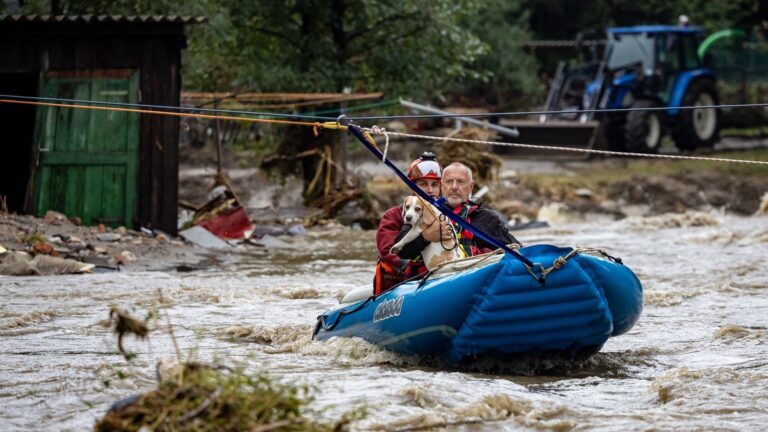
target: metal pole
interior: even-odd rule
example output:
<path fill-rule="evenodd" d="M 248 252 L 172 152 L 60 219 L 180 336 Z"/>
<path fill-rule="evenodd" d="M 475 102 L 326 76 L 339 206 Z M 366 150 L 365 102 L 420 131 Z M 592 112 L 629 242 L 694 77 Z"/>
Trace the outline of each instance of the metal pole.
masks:
<path fill-rule="evenodd" d="M 515 128 L 508 128 L 485 121 L 478 120 L 470 117 L 459 116 L 454 118 L 459 121 L 477 125 L 485 128 L 494 130 L 503 135 L 509 136 L 514 138 L 519 137 L 519 131 Z M 429 106 L 419 104 L 401 99 L 400 100 L 400 104 L 406 107 L 429 113 L 445 115 L 452 115 L 452 113 Z"/>
<path fill-rule="evenodd" d="M 342 184 L 347 185 L 348 149 L 348 134 L 345 133 L 341 134 L 340 142 L 341 150 L 340 148 L 341 164 L 342 169 L 339 176 L 336 177 L 337 181 L 337 185 Z M 347 108 L 347 102 L 342 100 L 340 107 L 340 114 L 346 114 Z M 351 87 L 343 87 L 343 94 L 351 94 Z"/>
<path fill-rule="evenodd" d="M 223 169 L 222 164 L 222 147 L 220 129 L 221 129 L 220 124 L 220 119 L 216 117 L 214 125 L 214 130 L 216 147 L 217 159 L 217 174 L 221 174 Z M 214 110 L 218 109 L 217 108 L 217 103 L 214 103 Z"/>

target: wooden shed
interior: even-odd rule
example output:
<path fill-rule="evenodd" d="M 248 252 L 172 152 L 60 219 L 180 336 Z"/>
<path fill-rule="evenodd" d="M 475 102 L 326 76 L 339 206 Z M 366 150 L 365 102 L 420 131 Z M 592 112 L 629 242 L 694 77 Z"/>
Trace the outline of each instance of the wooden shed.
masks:
<path fill-rule="evenodd" d="M 0 196 L 5 196 L 8 210 L 43 215 L 48 209 L 79 217 L 83 223 L 150 227 L 176 234 L 178 189 L 178 117 L 123 112 L 0 103 L 0 138 L 4 157 L 0 158 Z M 165 16 L 103 16 L 87 15 L 65 16 L 40 15 L 18 16 L 0 15 L 0 95 L 172 106 L 179 106 L 181 52 L 186 46 L 185 25 L 200 22 L 201 18 Z"/>

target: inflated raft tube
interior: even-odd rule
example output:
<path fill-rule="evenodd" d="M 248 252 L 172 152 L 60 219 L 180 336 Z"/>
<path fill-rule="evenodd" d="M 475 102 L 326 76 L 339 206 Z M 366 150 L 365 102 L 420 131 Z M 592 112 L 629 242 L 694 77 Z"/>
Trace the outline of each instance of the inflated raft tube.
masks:
<path fill-rule="evenodd" d="M 618 260 L 573 253 L 573 249 L 544 245 L 537 245 L 520 249 L 519 253 L 546 269 L 556 262 L 562 265 L 542 277 L 542 273 L 531 272 L 522 262 L 507 254 L 485 255 L 455 262 L 431 274 L 427 279 L 406 282 L 383 294 L 366 298 L 325 313 L 318 317 L 313 337 L 323 340 L 333 337 L 359 337 L 392 351 L 405 354 L 439 355 L 456 364 L 466 358 L 490 354 L 539 353 L 557 353 L 572 355 L 599 350 L 609 337 L 625 333 L 636 323 L 642 310 L 642 287 L 635 274 Z"/>

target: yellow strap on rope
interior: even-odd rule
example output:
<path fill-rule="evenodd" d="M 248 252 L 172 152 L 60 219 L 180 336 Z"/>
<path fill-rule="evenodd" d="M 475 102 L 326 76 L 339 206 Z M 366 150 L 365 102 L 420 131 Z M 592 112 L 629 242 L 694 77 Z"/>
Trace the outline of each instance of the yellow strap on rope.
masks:
<path fill-rule="evenodd" d="M 205 114 L 173 112 L 145 109 L 116 107 L 96 106 L 77 104 L 71 104 L 31 101 L 25 101 L 10 99 L 0 99 L 0 103 L 53 107 L 77 109 L 86 109 L 104 111 L 110 111 L 127 112 L 143 114 L 162 115 L 186 118 L 198 118 L 228 120 L 248 122 L 293 125 L 312 127 L 317 131 L 319 129 L 325 129 L 346 130 L 347 126 L 341 125 L 336 122 L 312 122 L 245 117 Z"/>

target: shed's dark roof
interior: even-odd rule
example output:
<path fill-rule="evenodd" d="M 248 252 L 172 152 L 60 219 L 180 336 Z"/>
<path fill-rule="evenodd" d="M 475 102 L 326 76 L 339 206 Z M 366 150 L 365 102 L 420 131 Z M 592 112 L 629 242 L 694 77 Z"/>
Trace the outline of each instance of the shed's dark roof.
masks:
<path fill-rule="evenodd" d="M 205 21 L 206 17 L 178 16 L 149 15 L 142 16 L 120 15 L 97 15 L 93 14 L 83 15 L 10 15 L 0 14 L 0 23 L 5 22 L 49 22 L 86 23 L 170 23 L 193 24 L 201 23 Z"/>

